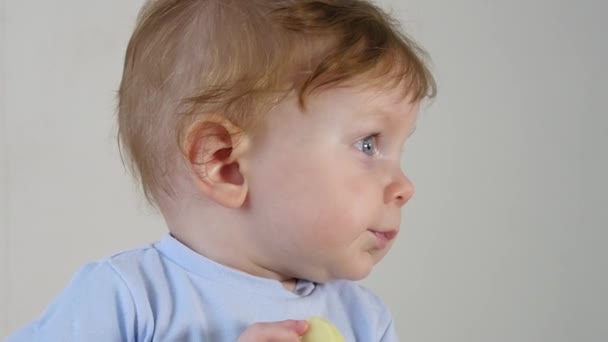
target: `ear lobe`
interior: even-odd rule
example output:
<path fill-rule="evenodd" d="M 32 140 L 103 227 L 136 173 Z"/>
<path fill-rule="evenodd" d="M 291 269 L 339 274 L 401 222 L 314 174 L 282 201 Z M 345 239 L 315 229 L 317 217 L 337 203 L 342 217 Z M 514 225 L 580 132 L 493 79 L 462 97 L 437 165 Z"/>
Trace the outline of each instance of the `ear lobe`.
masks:
<path fill-rule="evenodd" d="M 194 123 L 187 132 L 185 143 L 182 148 L 189 164 L 195 184 L 200 191 L 223 206 L 231 208 L 237 208 L 243 205 L 247 196 L 248 188 L 243 172 L 243 167 L 247 143 L 246 142 L 246 134 L 225 119 L 206 121 Z"/>

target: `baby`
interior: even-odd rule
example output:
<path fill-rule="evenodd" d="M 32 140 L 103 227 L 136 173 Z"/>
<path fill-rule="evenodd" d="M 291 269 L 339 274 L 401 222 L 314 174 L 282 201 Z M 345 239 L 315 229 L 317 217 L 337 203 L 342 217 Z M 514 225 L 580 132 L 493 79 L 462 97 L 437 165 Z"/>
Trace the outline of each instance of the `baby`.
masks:
<path fill-rule="evenodd" d="M 334 324 L 347 341 L 397 341 L 392 316 L 380 299 L 354 282 L 366 277 L 389 250 L 400 230 L 401 208 L 413 196 L 413 187 L 399 165 L 403 146 L 415 128 L 420 102 L 435 95 L 435 83 L 425 63 L 425 52 L 398 30 L 395 20 L 365 0 L 156 0 L 144 5 L 127 49 L 118 107 L 119 135 L 122 157 L 138 179 L 147 198 L 162 214 L 170 232 L 158 242 L 85 265 L 41 317 L 10 337 L 7 341 L 299 341 L 310 327 L 307 319 L 317 315 Z"/>

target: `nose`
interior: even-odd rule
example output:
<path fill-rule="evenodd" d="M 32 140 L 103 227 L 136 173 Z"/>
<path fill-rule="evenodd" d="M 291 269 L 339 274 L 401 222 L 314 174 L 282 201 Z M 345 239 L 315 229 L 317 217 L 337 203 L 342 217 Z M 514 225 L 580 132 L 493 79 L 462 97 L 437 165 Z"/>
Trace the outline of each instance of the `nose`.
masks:
<path fill-rule="evenodd" d="M 396 206 L 401 207 L 407 203 L 410 200 L 414 193 L 414 188 L 413 184 L 404 174 L 400 169 L 396 174 L 391 183 L 386 187 L 385 192 L 385 202 L 388 204 L 394 203 Z"/>

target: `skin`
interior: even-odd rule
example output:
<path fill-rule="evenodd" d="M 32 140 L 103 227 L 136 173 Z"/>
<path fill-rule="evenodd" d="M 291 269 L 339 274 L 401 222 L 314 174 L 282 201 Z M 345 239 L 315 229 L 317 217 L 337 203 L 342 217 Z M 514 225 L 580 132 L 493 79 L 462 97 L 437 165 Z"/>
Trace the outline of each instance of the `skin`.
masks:
<path fill-rule="evenodd" d="M 305 114 L 299 111 L 293 98 L 275 108 L 263 133 L 254 138 L 251 151 L 252 162 L 250 186 L 251 223 L 258 227 L 264 227 L 262 235 L 257 232 L 247 237 L 264 251 L 260 261 L 284 277 L 302 278 L 319 282 L 335 279 L 357 280 L 366 277 L 374 266 L 389 250 L 394 240 L 382 242 L 372 231 L 389 232 L 385 235 L 396 235 L 401 219 L 401 207 L 413 196 L 413 186 L 401 171 L 400 160 L 403 145 L 415 126 L 417 105 L 411 105 L 402 99 L 399 93 L 387 94 L 371 90 L 343 88 L 329 90 L 309 100 Z M 364 153 L 361 148 L 375 144 L 377 150 Z M 381 134 L 376 138 L 369 138 L 375 134 Z"/>
<path fill-rule="evenodd" d="M 257 323 L 251 326 L 239 337 L 238 342 L 270 342 L 274 341 L 279 342 L 292 342 L 301 341 L 301 337 L 304 335 L 308 328 L 308 324 L 306 321 L 288 320 L 287 321 L 264 323 Z"/>
<path fill-rule="evenodd" d="M 290 291 L 298 278 L 323 283 L 335 279 L 359 280 L 367 276 L 390 249 L 400 228 L 401 209 L 413 195 L 413 185 L 405 175 L 400 164 L 404 144 L 415 128 L 419 105 L 404 98 L 401 89 L 391 91 L 350 86 L 334 88 L 317 92 L 307 98 L 306 111 L 300 110 L 295 94 L 288 97 L 271 110 L 266 121 L 255 130 L 235 135 L 241 129 L 220 117 L 210 117 L 192 126 L 182 150 L 187 157 L 173 176 L 178 196 L 161 200 L 161 209 L 172 234 L 183 243 L 198 253 L 225 265 L 261 277 L 277 279 Z M 289 321 L 253 326 L 244 333 L 242 341 L 250 340 L 251 334 L 265 337 L 269 329 L 276 332 L 287 330 L 297 339 L 307 328 Z M 256 340 L 265 341 L 273 338 L 261 338 Z"/>

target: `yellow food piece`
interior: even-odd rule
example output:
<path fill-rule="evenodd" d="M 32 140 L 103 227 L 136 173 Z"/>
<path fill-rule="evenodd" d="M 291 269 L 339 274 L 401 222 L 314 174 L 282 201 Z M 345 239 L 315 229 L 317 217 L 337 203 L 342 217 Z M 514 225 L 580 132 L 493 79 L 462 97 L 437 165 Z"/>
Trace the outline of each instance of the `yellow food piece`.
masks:
<path fill-rule="evenodd" d="M 344 338 L 335 326 L 323 318 L 319 317 L 313 317 L 308 319 L 309 327 L 308 332 L 302 337 L 302 342 L 345 342 Z"/>

